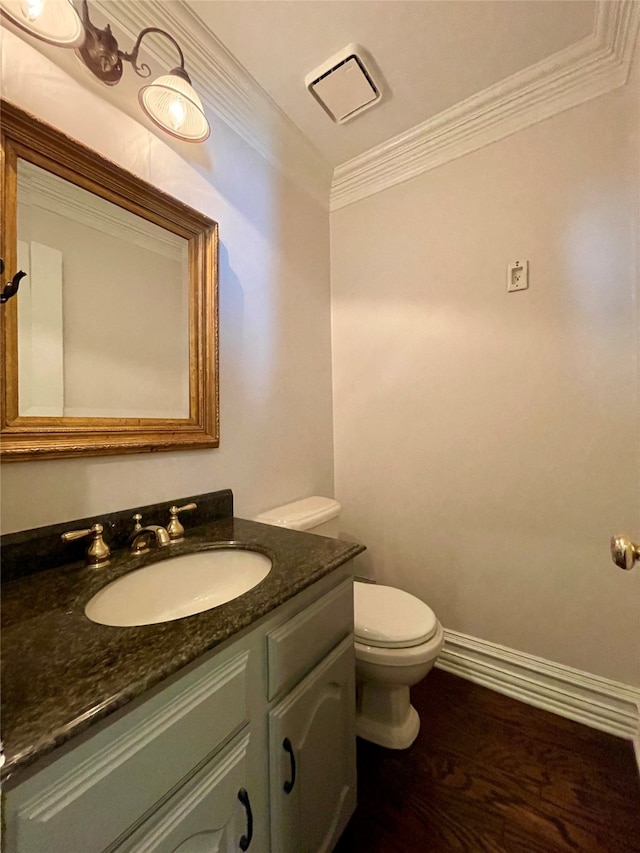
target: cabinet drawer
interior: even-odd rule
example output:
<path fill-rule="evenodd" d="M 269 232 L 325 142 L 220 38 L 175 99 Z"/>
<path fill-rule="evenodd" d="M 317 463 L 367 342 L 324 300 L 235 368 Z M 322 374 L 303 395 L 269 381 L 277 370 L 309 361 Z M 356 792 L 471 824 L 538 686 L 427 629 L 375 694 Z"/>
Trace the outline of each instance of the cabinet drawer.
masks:
<path fill-rule="evenodd" d="M 116 853 L 179 853 L 191 851 L 238 850 L 240 839 L 244 837 L 250 845 L 253 833 L 250 794 L 251 787 L 247 781 L 247 752 L 249 745 L 249 733 L 238 736 L 231 745 L 210 761 L 168 800 L 137 830 L 116 848 Z"/>
<path fill-rule="evenodd" d="M 268 695 L 269 701 L 286 688 L 292 686 L 341 641 L 353 631 L 353 580 L 349 578 L 315 603 L 267 635 L 268 665 Z"/>
<path fill-rule="evenodd" d="M 102 851 L 124 833 L 213 751 L 226 741 L 248 721 L 246 692 L 248 652 L 236 653 L 225 660 L 213 659 L 202 665 L 103 730 L 7 794 L 7 853 L 17 850 L 33 853 L 82 852 Z"/>

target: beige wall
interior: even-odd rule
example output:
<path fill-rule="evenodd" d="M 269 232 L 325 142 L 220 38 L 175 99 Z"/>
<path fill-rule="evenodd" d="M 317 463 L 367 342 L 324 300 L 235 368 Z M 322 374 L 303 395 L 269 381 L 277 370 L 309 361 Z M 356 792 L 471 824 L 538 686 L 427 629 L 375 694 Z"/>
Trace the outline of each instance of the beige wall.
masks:
<path fill-rule="evenodd" d="M 7 532 L 206 491 L 229 487 L 235 491 L 237 515 L 249 515 L 292 499 L 314 493 L 333 494 L 329 255 L 328 211 L 286 179 L 221 122 L 213 122 L 211 139 L 203 146 L 175 143 L 165 136 L 156 136 L 103 99 L 100 86 L 87 78 L 84 85 L 75 82 L 28 45 L 5 30 L 2 34 L 2 95 L 220 222 L 221 445 L 219 449 L 87 459 L 13 463 L 2 466 L 2 531 Z"/>
<path fill-rule="evenodd" d="M 625 573 L 614 567 L 608 555 L 609 536 L 620 531 L 640 537 L 638 330 L 639 85 L 638 72 L 627 86 L 331 215 L 336 495 L 344 505 L 343 529 L 369 546 L 360 568 L 425 598 L 447 628 L 630 684 L 640 685 L 640 572 Z M 506 264 L 523 258 L 530 260 L 530 290 L 506 293 Z"/>

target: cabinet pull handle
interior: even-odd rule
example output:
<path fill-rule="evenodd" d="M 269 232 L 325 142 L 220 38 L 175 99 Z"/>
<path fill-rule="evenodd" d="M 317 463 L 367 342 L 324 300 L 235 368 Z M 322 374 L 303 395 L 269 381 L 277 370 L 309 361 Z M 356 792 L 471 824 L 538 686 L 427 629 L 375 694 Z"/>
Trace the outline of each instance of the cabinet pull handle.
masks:
<path fill-rule="evenodd" d="M 291 766 L 291 779 L 284 782 L 283 789 L 288 795 L 294 788 L 296 777 L 296 763 L 293 748 L 289 738 L 285 738 L 282 745 L 284 750 L 289 754 Z"/>
<path fill-rule="evenodd" d="M 238 799 L 245 809 L 246 813 L 247 827 L 247 834 L 242 836 L 239 841 L 239 847 L 241 851 L 245 851 L 249 849 L 253 834 L 253 817 L 248 792 L 243 788 L 241 788 L 238 793 Z"/>

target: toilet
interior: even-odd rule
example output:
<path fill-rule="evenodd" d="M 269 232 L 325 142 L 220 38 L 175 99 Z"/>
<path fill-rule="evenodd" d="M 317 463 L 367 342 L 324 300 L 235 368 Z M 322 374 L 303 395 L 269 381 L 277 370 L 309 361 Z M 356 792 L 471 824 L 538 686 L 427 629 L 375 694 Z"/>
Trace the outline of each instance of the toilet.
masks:
<path fill-rule="evenodd" d="M 354 628 L 357 694 L 356 732 L 358 736 L 387 748 L 402 749 L 409 747 L 417 736 L 420 725 L 419 716 L 410 702 L 410 687 L 422 680 L 432 668 L 444 644 L 443 629 L 431 608 L 415 596 L 396 588 L 355 578 L 354 585 Z M 333 499 L 315 496 L 277 507 L 254 518 L 258 522 L 337 538 L 341 504 Z"/>

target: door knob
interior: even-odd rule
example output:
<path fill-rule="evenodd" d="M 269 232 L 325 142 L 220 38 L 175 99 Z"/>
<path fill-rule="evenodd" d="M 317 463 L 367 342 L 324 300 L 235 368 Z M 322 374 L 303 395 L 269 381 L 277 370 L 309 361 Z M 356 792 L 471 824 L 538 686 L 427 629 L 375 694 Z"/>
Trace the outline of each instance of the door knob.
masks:
<path fill-rule="evenodd" d="M 625 570 L 630 570 L 638 559 L 640 559 L 640 546 L 623 536 L 615 536 L 611 538 L 611 555 L 613 560 L 616 565 Z"/>

